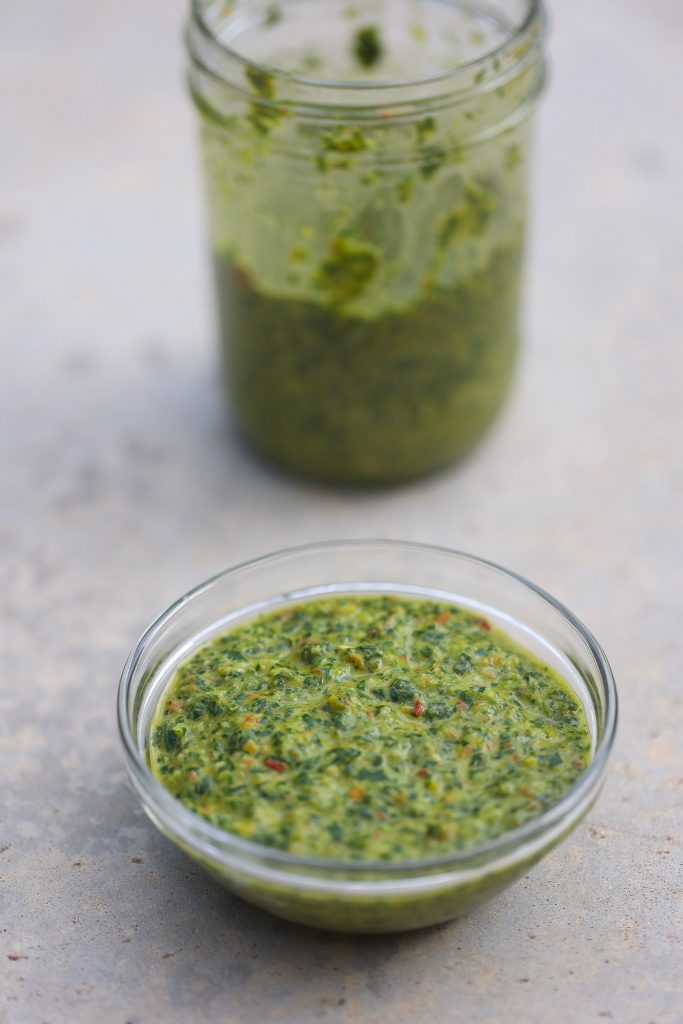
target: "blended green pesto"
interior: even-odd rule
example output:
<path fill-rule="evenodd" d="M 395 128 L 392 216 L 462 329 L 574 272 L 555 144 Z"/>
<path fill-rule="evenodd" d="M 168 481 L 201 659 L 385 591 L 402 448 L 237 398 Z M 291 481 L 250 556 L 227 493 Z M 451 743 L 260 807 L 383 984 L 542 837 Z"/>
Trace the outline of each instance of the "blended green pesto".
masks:
<path fill-rule="evenodd" d="M 494 250 L 486 267 L 473 272 L 453 288 L 432 288 L 410 308 L 367 318 L 351 315 L 334 304 L 269 295 L 255 288 L 246 274 L 218 256 L 216 268 L 227 386 L 243 432 L 264 454 L 302 473 L 339 481 L 390 481 L 431 471 L 466 453 L 493 419 L 508 391 L 518 346 L 517 310 L 520 272 L 519 247 Z M 337 287 L 352 287 L 353 277 L 342 279 L 339 269 Z"/>
<path fill-rule="evenodd" d="M 534 818 L 559 800 L 587 766 L 592 745 L 581 701 L 556 673 L 480 617 L 451 604 L 389 595 L 317 598 L 262 615 L 202 647 L 180 667 L 160 700 L 150 734 L 149 757 L 153 772 L 177 799 L 215 826 L 268 847 L 326 858 L 399 861 L 439 854 L 485 842 Z"/>

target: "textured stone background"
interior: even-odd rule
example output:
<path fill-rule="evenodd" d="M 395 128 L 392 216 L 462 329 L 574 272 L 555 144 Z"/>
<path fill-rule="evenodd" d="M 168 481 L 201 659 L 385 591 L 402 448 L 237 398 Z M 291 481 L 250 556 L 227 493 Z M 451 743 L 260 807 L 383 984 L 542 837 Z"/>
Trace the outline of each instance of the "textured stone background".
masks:
<path fill-rule="evenodd" d="M 319 488 L 275 475 L 243 452 L 227 427 L 216 381 L 191 110 L 181 88 L 180 1 L 3 0 L 0 13 L 0 274 L 3 358 L 0 401 L 2 582 L 0 1019 L 6 1024 L 169 1024 L 191 1020 L 245 1024 L 441 1021 L 672 1024 L 683 1021 L 681 810 L 682 798 L 683 372 L 681 272 L 683 268 L 683 10 L 678 0 L 555 0 L 552 38 L 553 82 L 540 119 L 528 344 L 515 396 L 494 432 L 466 464 L 429 481 L 389 492 L 358 494 Z M 483 554 L 532 577 L 575 610 L 597 634 L 612 660 L 622 696 L 621 729 L 609 781 L 587 824 L 528 877 L 471 917 L 418 934 L 367 940 L 320 935 L 275 920 L 226 895 L 153 831 L 127 787 L 114 724 L 114 689 L 127 652 L 145 624 L 183 590 L 234 561 L 306 539 L 381 535 L 435 542 Z"/>

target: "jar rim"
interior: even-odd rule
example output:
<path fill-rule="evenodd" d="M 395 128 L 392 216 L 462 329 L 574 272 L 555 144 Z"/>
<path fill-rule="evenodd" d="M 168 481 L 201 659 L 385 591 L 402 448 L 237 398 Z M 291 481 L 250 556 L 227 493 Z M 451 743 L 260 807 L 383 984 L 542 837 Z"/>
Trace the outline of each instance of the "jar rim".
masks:
<path fill-rule="evenodd" d="M 586 626 L 564 605 L 524 577 L 489 560 L 447 548 L 413 542 L 376 539 L 321 542 L 283 549 L 229 568 L 196 587 L 175 602 L 150 625 L 132 651 L 122 673 L 118 695 L 118 722 L 129 771 L 136 790 L 155 822 L 164 822 L 164 830 L 177 834 L 182 841 L 210 858 L 263 861 L 271 870 L 309 870 L 343 874 L 348 879 L 375 872 L 389 881 L 437 871 L 465 873 L 515 857 L 521 847 L 542 841 L 550 833 L 562 835 L 569 822 L 579 819 L 597 795 L 615 737 L 617 720 L 617 691 L 607 656 Z M 229 577 L 287 559 L 344 549 L 371 552 L 373 548 L 444 556 L 461 561 L 504 578 L 507 582 L 532 592 L 579 635 L 591 655 L 603 686 L 603 696 L 594 697 L 600 707 L 602 721 L 590 762 L 581 776 L 557 802 L 533 819 L 485 842 L 444 854 L 394 862 L 339 860 L 291 853 L 266 847 L 209 824 L 179 802 L 153 775 L 133 729 L 132 716 L 140 701 L 140 687 L 149 680 L 147 674 L 137 677 L 138 662 L 155 639 L 166 630 L 187 606 Z"/>
<path fill-rule="evenodd" d="M 185 41 L 192 63 L 219 83 L 235 85 L 243 81 L 246 70 L 255 70 L 271 77 L 277 88 L 277 106 L 304 105 L 309 109 L 342 106 L 357 108 L 390 108 L 456 96 L 461 100 L 494 91 L 518 76 L 531 64 L 540 62 L 545 37 L 546 19 L 544 0 L 525 0 L 526 9 L 511 31 L 502 41 L 478 56 L 441 71 L 412 78 L 366 82 L 359 79 L 339 80 L 314 77 L 251 59 L 214 33 L 207 16 L 212 0 L 191 0 L 190 15 L 186 26 Z M 543 80 L 542 72 L 536 89 L 540 92 Z"/>

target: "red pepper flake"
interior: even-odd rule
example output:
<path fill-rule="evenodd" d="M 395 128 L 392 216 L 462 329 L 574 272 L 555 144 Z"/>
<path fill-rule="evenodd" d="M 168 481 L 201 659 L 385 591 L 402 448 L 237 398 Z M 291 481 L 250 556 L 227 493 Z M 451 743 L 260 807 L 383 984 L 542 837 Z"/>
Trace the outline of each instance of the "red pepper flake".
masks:
<path fill-rule="evenodd" d="M 264 765 L 270 769 L 279 773 L 286 771 L 287 766 L 284 762 L 278 759 L 269 757 L 264 760 Z"/>
<path fill-rule="evenodd" d="M 478 623 L 481 628 L 487 632 L 490 632 L 492 629 L 492 627 L 488 620 L 481 618 Z"/>
<path fill-rule="evenodd" d="M 241 268 L 237 268 L 234 272 L 234 278 L 238 286 L 245 289 L 249 289 L 252 288 L 252 280 L 249 274 Z"/>
<path fill-rule="evenodd" d="M 428 769 L 427 768 L 423 768 L 417 771 L 417 776 L 423 778 L 428 778 L 430 773 Z"/>
<path fill-rule="evenodd" d="M 451 614 L 449 611 L 442 611 L 436 618 L 436 622 L 440 624 L 444 624 L 450 620 Z"/>
<path fill-rule="evenodd" d="M 419 718 L 424 712 L 425 706 L 423 702 L 418 699 L 414 702 L 413 712 L 414 716 Z"/>

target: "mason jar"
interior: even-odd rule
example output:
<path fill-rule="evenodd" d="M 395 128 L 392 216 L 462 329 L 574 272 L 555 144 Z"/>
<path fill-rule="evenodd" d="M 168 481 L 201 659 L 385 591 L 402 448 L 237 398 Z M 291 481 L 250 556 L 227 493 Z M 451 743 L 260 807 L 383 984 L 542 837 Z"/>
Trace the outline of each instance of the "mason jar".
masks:
<path fill-rule="evenodd" d="M 265 456 L 298 473 L 340 482 L 391 482 L 426 473 L 465 455 L 490 425 L 508 393 L 517 354 L 532 115 L 544 83 L 544 20 L 540 0 L 369 0 L 352 4 L 345 0 L 194 0 L 187 29 L 190 89 L 199 114 L 224 375 L 231 408 L 241 433 Z"/>

